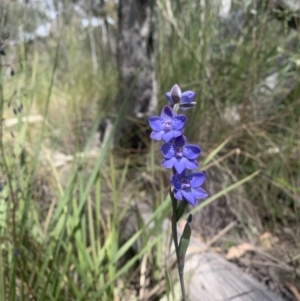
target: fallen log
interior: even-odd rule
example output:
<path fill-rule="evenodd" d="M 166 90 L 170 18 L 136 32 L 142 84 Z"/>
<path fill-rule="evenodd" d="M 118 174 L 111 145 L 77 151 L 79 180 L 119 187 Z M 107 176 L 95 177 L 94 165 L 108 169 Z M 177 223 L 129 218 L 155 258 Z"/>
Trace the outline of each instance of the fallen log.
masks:
<path fill-rule="evenodd" d="M 234 264 L 228 261 L 214 252 L 208 249 L 205 244 L 192 237 L 187 253 L 186 257 L 184 275 L 185 273 L 185 281 L 186 289 L 189 301 L 269 301 L 283 301 L 283 299 L 267 289 L 267 288 L 252 277 L 244 272 Z M 180 296 L 176 296 L 176 301 L 181 300 Z M 163 225 L 167 226 L 171 227 L 170 223 L 166 223 Z M 171 260 L 175 260 L 175 255 L 174 253 Z M 178 229 L 179 236 L 181 234 L 180 228 Z"/>

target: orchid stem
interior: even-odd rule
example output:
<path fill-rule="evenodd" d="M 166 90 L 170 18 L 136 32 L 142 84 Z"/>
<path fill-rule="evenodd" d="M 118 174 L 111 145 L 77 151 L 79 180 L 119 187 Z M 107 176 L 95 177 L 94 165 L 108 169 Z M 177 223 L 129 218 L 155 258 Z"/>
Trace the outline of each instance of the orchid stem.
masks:
<path fill-rule="evenodd" d="M 180 265 L 180 258 L 178 241 L 177 228 L 176 212 L 177 208 L 177 201 L 173 200 L 172 203 L 173 210 L 172 221 L 172 231 L 173 239 L 175 247 L 176 256 L 177 260 L 177 265 L 180 283 L 182 295 L 182 300 L 185 301 L 186 301 L 185 287 L 183 275 L 183 266 Z"/>

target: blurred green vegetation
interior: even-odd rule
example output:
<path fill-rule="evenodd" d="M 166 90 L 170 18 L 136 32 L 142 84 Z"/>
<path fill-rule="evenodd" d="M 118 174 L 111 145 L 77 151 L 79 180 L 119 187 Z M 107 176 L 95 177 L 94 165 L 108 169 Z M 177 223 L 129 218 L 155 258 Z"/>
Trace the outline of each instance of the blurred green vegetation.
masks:
<path fill-rule="evenodd" d="M 149 144 L 149 151 L 135 155 L 120 155 L 110 151 L 110 140 L 95 155 L 94 138 L 100 118 L 114 115 L 121 116 L 122 108 L 114 109 L 114 101 L 118 88 L 115 44 L 117 35 L 116 5 L 108 0 L 102 11 L 114 21 L 95 27 L 82 25 L 82 21 L 76 13 L 63 13 L 66 8 L 71 10 L 72 4 L 66 1 L 51 28 L 48 36 L 26 40 L 24 33 L 33 32 L 37 24 L 44 24 L 47 16 L 41 11 L 17 2 L 11 7 L 0 7 L 2 16 L 8 16 L 2 26 L 2 35 L 15 42 L 5 46 L 6 56 L 2 56 L 2 71 L 0 92 L 2 125 L 0 140 L 0 238 L 2 255 L 0 259 L 0 300 L 117 300 L 122 295 L 127 300 L 138 300 L 136 291 L 140 259 L 147 255 L 152 287 L 157 288 L 156 299 L 165 292 L 170 276 L 162 255 L 161 221 L 170 214 L 165 172 L 160 168 L 155 146 Z M 229 176 L 228 186 L 235 188 L 250 175 L 257 175 L 243 185 L 242 200 L 256 210 L 260 225 L 247 224 L 250 218 L 240 204 L 236 204 L 255 240 L 259 234 L 268 231 L 279 237 L 282 245 L 288 242 L 292 258 L 299 247 L 300 134 L 299 31 L 289 29 L 286 21 L 276 19 L 276 14 L 266 6 L 258 10 L 234 1 L 232 10 L 242 12 L 242 18 L 221 19 L 217 14 L 217 9 L 205 1 L 172 1 L 156 2 L 156 64 L 159 104 L 158 112 L 165 102 L 164 95 L 177 82 L 183 90 L 195 90 L 197 107 L 187 113 L 189 119 L 186 135 L 201 146 L 203 153 L 200 165 L 208 169 L 214 165 Z M 156 226 L 152 228 L 143 223 L 138 213 L 132 213 L 140 223 L 139 230 L 128 240 L 122 242 L 122 219 L 135 204 L 144 200 L 151 204 L 154 213 L 149 222 L 154 221 Z M 279 78 L 275 88 L 261 96 L 262 90 L 270 89 L 265 80 L 273 72 Z M 210 191 L 208 203 L 214 199 L 213 194 L 229 192 Z M 92 20 L 92 11 L 87 7 L 87 19 Z M 136 243 L 140 243 L 139 252 L 134 252 Z M 10 75 L 12 67 L 15 75 Z"/>

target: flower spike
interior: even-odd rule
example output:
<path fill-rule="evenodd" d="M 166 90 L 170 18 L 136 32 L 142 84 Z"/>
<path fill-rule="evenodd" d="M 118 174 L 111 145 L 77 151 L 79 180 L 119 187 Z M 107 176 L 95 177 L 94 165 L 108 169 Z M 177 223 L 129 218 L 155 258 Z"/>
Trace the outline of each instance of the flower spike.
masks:
<path fill-rule="evenodd" d="M 190 241 L 192 216 L 191 214 L 188 219 L 179 243 L 177 233 L 177 223 L 184 213 L 188 205 L 196 206 L 196 200 L 205 198 L 208 194 L 200 187 L 203 183 L 205 179 L 205 174 L 201 172 L 188 173 L 188 170 L 192 170 L 198 168 L 198 163 L 196 159 L 202 151 L 197 145 L 187 143 L 187 139 L 183 134 L 183 130 L 186 120 L 186 116 L 181 114 L 177 115 L 178 109 L 186 110 L 192 107 L 197 103 L 193 101 L 196 94 L 192 91 L 186 91 L 182 93 L 179 86 L 175 84 L 170 91 L 165 94 L 169 104 L 162 109 L 160 116 L 153 116 L 148 119 L 149 124 L 152 130 L 150 137 L 155 140 L 164 140 L 165 142 L 160 149 L 163 156 L 162 166 L 166 168 L 172 168 L 173 175 L 170 181 L 171 186 L 170 191 L 171 202 L 173 211 L 172 220 L 172 237 L 174 242 L 177 260 L 181 288 L 183 300 L 186 300 L 185 295 L 185 288 L 183 276 L 184 264 L 185 255 Z"/>

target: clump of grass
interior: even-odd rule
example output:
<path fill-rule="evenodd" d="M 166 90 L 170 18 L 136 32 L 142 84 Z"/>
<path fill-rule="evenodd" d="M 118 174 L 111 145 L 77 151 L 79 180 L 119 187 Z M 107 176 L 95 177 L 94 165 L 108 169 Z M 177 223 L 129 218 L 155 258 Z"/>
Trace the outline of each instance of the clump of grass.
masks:
<path fill-rule="evenodd" d="M 8 140 L 0 140 L 5 143 L 1 155 L 7 162 L 7 168 L 1 170 L 5 186 L 1 194 L 0 205 L 5 208 L 1 214 L 1 250 L 5 264 L 0 272 L 3 299 L 10 300 L 63 300 L 70 299 L 111 300 L 121 295 L 128 288 L 128 298 L 133 294 L 130 288 L 129 276 L 136 269 L 138 261 L 153 248 L 161 250 L 161 236 L 154 235 L 158 228 L 150 229 L 148 225 L 154 221 L 158 226 L 168 213 L 168 201 L 162 192 L 155 194 L 155 210 L 147 224 L 140 219 L 140 229 L 125 241 L 121 239 L 122 231 L 120 223 L 132 205 L 133 199 L 140 197 L 140 192 L 135 189 L 140 181 L 133 178 L 128 167 L 130 158 L 121 159 L 112 154 L 108 156 L 108 152 L 123 109 L 121 108 L 110 137 L 103 146 L 89 157 L 89 152 L 100 118 L 110 111 L 110 102 L 116 90 L 107 87 L 116 86 L 116 70 L 99 69 L 96 74 L 91 71 L 91 64 L 89 55 L 81 57 L 79 52 L 86 53 L 85 41 L 78 43 L 72 32 L 62 32 L 60 36 L 50 42 L 49 51 L 38 49 L 39 44 L 33 44 L 29 56 L 21 56 L 23 69 L 18 69 L 14 78 L 5 80 L 1 116 L 7 116 L 15 119 L 16 123 L 14 127 L 4 128 L 4 132 L 12 130 L 15 135 Z M 83 144 L 79 147 L 78 143 L 81 133 L 74 133 L 74 123 L 80 123 L 86 117 L 90 123 Z M 5 101 L 12 93 L 16 90 L 14 102 L 23 104 L 24 111 L 14 116 Z M 141 240 L 140 248 L 129 260 L 124 261 L 129 250 L 133 248 L 137 241 Z M 68 154 L 67 160 L 58 165 L 55 153 L 59 151 Z M 154 263 L 156 278 L 160 279 L 162 273 L 158 271 L 160 256 L 155 258 L 149 257 Z M 41 118 L 32 123 L 22 118 L 34 114 L 40 114 Z M 95 113 L 98 106 L 101 113 L 97 117 Z M 16 52 L 24 46 L 16 45 Z M 44 192 L 41 182 L 49 192 Z M 151 170 L 157 167 L 150 165 Z M 70 135 L 74 135 L 74 139 L 70 139 Z M 64 60 L 68 62 L 67 69 Z"/>

